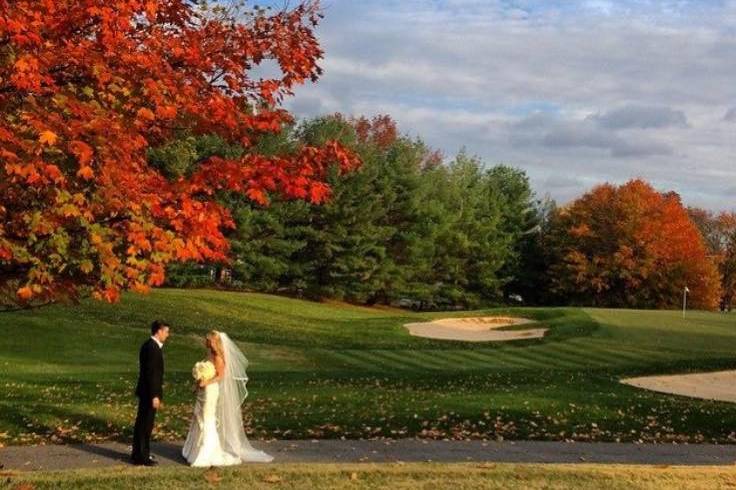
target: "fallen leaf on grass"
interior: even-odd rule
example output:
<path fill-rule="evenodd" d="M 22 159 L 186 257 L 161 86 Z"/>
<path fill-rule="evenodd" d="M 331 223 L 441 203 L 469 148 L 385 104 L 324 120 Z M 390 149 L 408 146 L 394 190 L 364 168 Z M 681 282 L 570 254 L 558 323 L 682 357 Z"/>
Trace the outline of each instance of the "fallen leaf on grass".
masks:
<path fill-rule="evenodd" d="M 352 472 L 350 475 L 350 480 L 355 481 L 359 480 L 358 479 L 358 475 L 357 472 Z"/>
<path fill-rule="evenodd" d="M 274 474 L 266 475 L 263 479 L 264 482 L 269 483 L 279 483 L 283 480 L 279 476 Z"/>
<path fill-rule="evenodd" d="M 206 481 L 212 485 L 217 485 L 222 479 L 222 478 L 216 471 L 212 470 L 209 470 L 204 473 L 204 477 Z"/>

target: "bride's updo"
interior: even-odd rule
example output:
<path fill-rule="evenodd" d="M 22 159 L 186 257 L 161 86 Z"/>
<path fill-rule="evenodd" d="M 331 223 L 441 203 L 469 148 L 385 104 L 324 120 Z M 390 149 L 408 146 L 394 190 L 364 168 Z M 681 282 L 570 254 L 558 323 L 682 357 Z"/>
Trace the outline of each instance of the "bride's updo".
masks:
<path fill-rule="evenodd" d="M 207 346 L 217 357 L 224 358 L 224 350 L 222 342 L 220 335 L 216 330 L 211 330 L 206 336 L 206 342 Z"/>

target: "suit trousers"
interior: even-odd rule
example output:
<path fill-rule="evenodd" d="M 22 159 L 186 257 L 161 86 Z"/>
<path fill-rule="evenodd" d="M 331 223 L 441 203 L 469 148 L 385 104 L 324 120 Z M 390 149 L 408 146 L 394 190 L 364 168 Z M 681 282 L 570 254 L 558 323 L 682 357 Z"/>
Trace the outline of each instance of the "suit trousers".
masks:
<path fill-rule="evenodd" d="M 134 436 L 132 454 L 132 459 L 136 462 L 144 462 L 150 460 L 150 441 L 153 429 L 156 412 L 152 405 L 152 400 L 145 398 L 139 398 L 139 402 L 137 415 L 134 430 Z"/>

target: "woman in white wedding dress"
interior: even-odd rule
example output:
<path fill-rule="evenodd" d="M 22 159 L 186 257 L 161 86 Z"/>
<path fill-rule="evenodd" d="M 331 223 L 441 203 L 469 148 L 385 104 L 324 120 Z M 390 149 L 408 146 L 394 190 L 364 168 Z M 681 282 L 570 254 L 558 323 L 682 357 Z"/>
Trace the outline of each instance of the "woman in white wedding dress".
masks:
<path fill-rule="evenodd" d="M 252 447 L 245 436 L 242 419 L 241 406 L 247 395 L 246 383 L 248 379 L 246 374 L 247 360 L 232 340 L 224 333 L 212 331 L 206 335 L 206 343 L 209 353 L 209 360 L 215 367 L 216 374 L 213 378 L 199 382 L 197 389 L 197 397 L 194 408 L 193 419 L 182 452 L 183 456 L 192 467 L 224 466 L 239 464 L 243 462 L 270 462 L 273 458 L 267 454 Z"/>

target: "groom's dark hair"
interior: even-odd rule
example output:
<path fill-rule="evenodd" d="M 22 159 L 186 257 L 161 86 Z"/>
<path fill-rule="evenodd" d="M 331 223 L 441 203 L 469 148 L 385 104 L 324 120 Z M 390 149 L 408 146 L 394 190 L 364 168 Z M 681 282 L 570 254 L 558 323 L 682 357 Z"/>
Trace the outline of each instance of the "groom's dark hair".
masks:
<path fill-rule="evenodd" d="M 165 327 L 168 327 L 168 324 L 160 320 L 154 320 L 151 325 L 151 336 L 156 335 L 156 333 L 160 330 Z"/>

